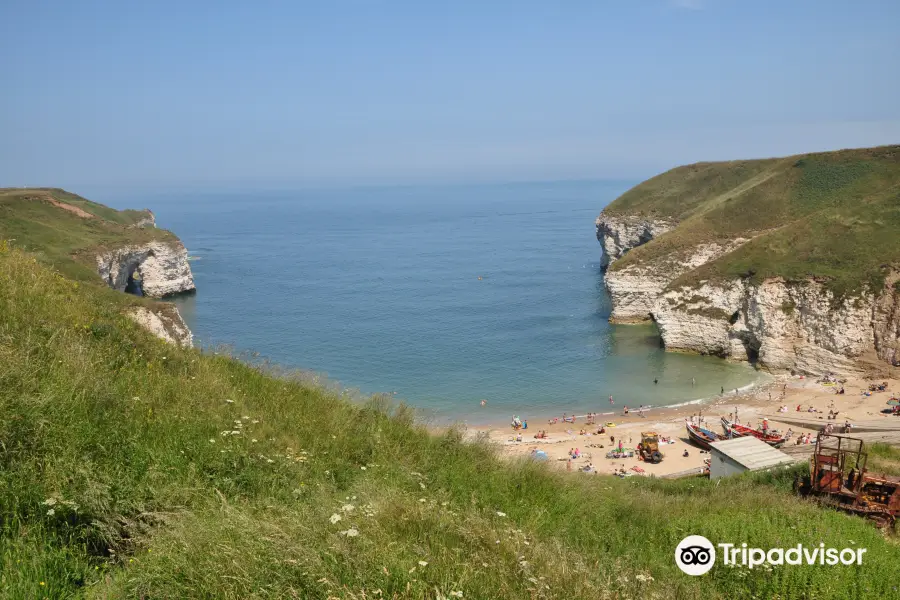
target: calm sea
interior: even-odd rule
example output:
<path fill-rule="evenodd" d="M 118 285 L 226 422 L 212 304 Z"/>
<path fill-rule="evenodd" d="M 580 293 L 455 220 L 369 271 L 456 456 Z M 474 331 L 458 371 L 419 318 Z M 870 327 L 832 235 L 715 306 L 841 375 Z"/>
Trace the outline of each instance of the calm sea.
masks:
<path fill-rule="evenodd" d="M 607 323 L 610 306 L 599 267 L 600 249 L 592 222 L 600 209 L 631 184 L 602 182 L 570 182 L 497 185 L 371 188 L 289 192 L 100 197 L 118 207 L 151 207 L 160 226 L 175 231 L 189 248 L 198 294 L 176 300 L 200 344 L 229 344 L 239 351 L 255 352 L 281 365 L 320 372 L 346 387 L 370 392 L 392 392 L 438 420 L 461 419 L 476 423 L 508 419 L 513 413 L 539 420 L 553 414 L 610 410 L 608 396 L 613 395 L 617 407 L 681 403 L 750 384 L 758 377 L 752 369 L 713 358 L 663 353 L 653 326 L 615 326 Z"/>

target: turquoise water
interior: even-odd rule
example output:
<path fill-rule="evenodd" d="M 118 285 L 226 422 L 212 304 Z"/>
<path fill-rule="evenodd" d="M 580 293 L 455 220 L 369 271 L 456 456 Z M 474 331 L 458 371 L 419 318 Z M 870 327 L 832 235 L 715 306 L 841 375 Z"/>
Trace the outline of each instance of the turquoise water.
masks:
<path fill-rule="evenodd" d="M 610 307 L 599 267 L 600 251 L 592 222 L 601 208 L 628 187 L 630 183 L 572 182 L 565 183 L 383 188 L 242 194 L 203 194 L 105 198 L 115 206 L 151 207 L 160 226 L 177 232 L 190 251 L 198 294 L 176 300 L 200 344 L 229 344 L 239 351 L 251 351 L 279 364 L 323 373 L 344 386 L 370 392 L 391 392 L 436 418 L 489 422 L 519 414 L 537 421 L 553 414 L 610 410 L 609 395 L 621 406 L 676 404 L 747 385 L 758 377 L 752 369 L 713 358 L 663 353 L 653 326 L 617 326 L 607 323 Z"/>

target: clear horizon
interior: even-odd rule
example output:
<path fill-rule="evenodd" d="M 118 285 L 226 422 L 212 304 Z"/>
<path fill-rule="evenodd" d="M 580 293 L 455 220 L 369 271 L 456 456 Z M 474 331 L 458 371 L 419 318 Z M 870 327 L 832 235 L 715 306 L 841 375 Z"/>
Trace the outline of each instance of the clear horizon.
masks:
<path fill-rule="evenodd" d="M 255 6 L 232 2 L 127 6 L 106 2 L 21 4 L 0 6 L 0 18 L 9 28 L 0 39 L 1 75 L 8 91 L 0 101 L 0 185 L 135 191 L 331 187 L 587 180 L 640 180 L 675 166 L 700 161 L 747 159 L 900 142 L 900 78 L 891 76 L 900 62 L 900 4 L 891 1 L 760 3 L 749 5 L 727 0 L 659 0 L 551 5 L 534 1 L 429 6 L 403 1 L 375 3 L 348 0 L 326 4 L 278 2 Z"/>

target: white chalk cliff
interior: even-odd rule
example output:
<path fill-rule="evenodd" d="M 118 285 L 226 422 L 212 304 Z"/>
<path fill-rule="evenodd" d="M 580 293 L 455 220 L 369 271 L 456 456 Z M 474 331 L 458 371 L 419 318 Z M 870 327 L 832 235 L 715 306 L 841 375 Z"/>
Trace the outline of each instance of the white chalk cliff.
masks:
<path fill-rule="evenodd" d="M 171 310 L 160 310 L 155 312 L 145 307 L 135 307 L 127 313 L 129 317 L 156 336 L 171 344 L 187 347 L 192 347 L 193 336 L 176 308 L 172 305 Z"/>
<path fill-rule="evenodd" d="M 193 290 L 195 287 L 186 249 L 181 242 L 151 242 L 141 245 L 120 247 L 97 256 L 98 273 L 110 287 L 119 291 L 125 291 L 130 279 L 140 280 L 144 296 L 159 298 Z"/>
<path fill-rule="evenodd" d="M 145 244 L 121 247 L 96 255 L 98 274 L 112 289 L 125 292 L 130 282 L 139 281 L 143 295 L 152 298 L 160 298 L 194 290 L 195 286 L 186 249 L 180 241 L 168 242 L 152 242 Z M 174 305 L 166 304 L 152 310 L 147 307 L 135 307 L 129 311 L 128 316 L 153 334 L 170 343 L 188 347 L 192 346 L 193 335 Z M 151 215 L 146 225 L 155 226 Z"/>
<path fill-rule="evenodd" d="M 727 243 L 706 243 L 695 246 L 689 253 L 626 264 L 621 268 L 607 269 L 604 280 L 613 304 L 610 322 L 631 323 L 654 320 L 667 350 L 693 352 L 756 362 L 760 367 L 770 370 L 818 374 L 826 372 L 849 373 L 861 370 L 860 359 L 879 359 L 891 363 L 900 358 L 900 295 L 894 285 L 900 275 L 891 273 L 883 290 L 866 292 L 837 301 L 821 282 L 810 280 L 790 282 L 772 278 L 756 285 L 744 280 L 721 282 L 702 281 L 690 287 L 672 286 L 679 276 L 735 249 L 749 240 L 737 239 Z M 675 224 L 638 218 L 606 217 L 597 218 L 597 235 L 603 247 L 605 265 L 610 265 L 630 250 L 669 230 Z"/>

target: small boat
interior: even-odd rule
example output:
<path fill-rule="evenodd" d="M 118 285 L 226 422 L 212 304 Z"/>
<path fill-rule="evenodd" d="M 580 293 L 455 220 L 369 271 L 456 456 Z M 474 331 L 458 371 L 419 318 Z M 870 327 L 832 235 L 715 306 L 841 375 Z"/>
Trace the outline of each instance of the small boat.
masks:
<path fill-rule="evenodd" d="M 687 422 L 685 422 L 689 439 L 697 445 L 705 449 L 710 449 L 710 443 L 717 441 L 727 439 L 723 436 L 694 424 Z"/>
<path fill-rule="evenodd" d="M 764 433 L 746 426 L 735 423 L 731 423 L 727 418 L 722 417 L 722 425 L 727 437 L 727 438 L 753 436 L 775 448 L 783 446 L 786 441 L 785 436 L 775 433 Z"/>

